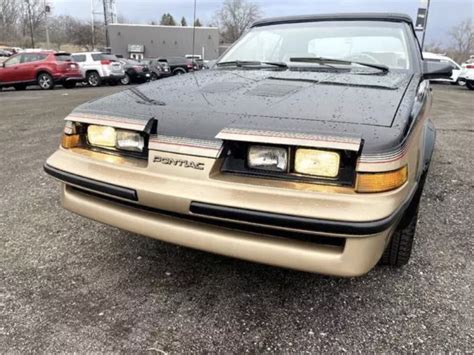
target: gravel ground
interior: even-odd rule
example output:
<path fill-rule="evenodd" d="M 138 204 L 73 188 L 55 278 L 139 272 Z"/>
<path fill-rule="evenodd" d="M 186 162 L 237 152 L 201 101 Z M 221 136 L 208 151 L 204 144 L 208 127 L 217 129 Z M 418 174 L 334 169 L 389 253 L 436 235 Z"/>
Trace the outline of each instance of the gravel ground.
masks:
<path fill-rule="evenodd" d="M 465 88 L 436 85 L 433 115 L 438 131 L 436 150 L 422 201 L 418 231 L 412 262 L 402 269 L 376 268 L 363 278 L 340 279 L 270 267 L 223 257 L 167 244 L 135 235 L 73 215 L 59 207 L 58 184 L 42 172 L 44 160 L 57 148 L 65 116 L 72 108 L 89 99 L 118 91 L 119 87 L 48 91 L 0 92 L 1 199 L 0 204 L 0 347 L 2 352 L 65 352 L 112 351 L 157 353 L 219 352 L 309 352 L 473 352 L 473 240 L 472 236 L 474 171 L 472 164 L 474 95 Z"/>

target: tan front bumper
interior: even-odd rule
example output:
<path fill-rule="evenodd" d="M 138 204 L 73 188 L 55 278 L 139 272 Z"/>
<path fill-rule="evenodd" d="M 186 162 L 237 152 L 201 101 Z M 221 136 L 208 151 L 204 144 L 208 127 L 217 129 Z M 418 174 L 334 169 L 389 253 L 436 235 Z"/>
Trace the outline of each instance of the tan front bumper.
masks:
<path fill-rule="evenodd" d="M 118 187 L 124 187 L 123 196 L 104 192 L 120 200 L 115 202 L 73 189 L 69 185 L 77 186 L 87 190 L 86 186 L 59 178 L 68 183 L 63 192 L 63 203 L 65 208 L 80 215 L 133 232 L 180 245 L 262 263 L 305 271 L 342 276 L 356 276 L 368 272 L 379 260 L 400 215 L 401 207 L 416 187 L 413 183 L 408 183 L 396 190 L 379 194 L 358 194 L 348 189 L 220 175 L 215 159 L 197 158 L 205 167 L 203 171 L 153 163 L 155 155 L 177 158 L 183 155 L 151 151 L 148 162 L 130 162 L 118 157 L 108 155 L 59 149 L 48 160 L 46 165 L 60 171 Z M 343 245 L 336 246 L 291 238 L 284 238 L 219 227 L 216 223 L 204 223 L 212 214 L 196 221 L 189 218 L 197 216 L 190 210 L 194 202 L 217 206 L 229 207 L 238 212 L 244 211 L 267 213 L 265 225 L 289 232 L 298 232 L 295 219 L 285 225 L 272 225 L 272 216 L 294 217 L 304 219 L 303 223 L 321 220 L 328 228 L 319 228 L 317 223 L 311 231 L 304 231 L 310 237 L 319 235 L 345 239 Z M 329 229 L 331 223 L 341 223 L 343 228 Z M 132 207 L 136 202 L 147 209 Z M 374 221 L 378 226 L 375 230 L 372 225 Z M 156 209 L 167 213 L 155 213 Z M 128 200 L 129 204 L 119 202 Z"/>
<path fill-rule="evenodd" d="M 345 247 L 322 245 L 243 232 L 214 226 L 142 210 L 84 193 L 65 185 L 62 190 L 62 203 L 65 208 L 82 216 L 129 231 L 164 241 L 201 250 L 261 263 L 304 271 L 348 277 L 363 275 L 373 268 L 380 258 L 390 234 L 391 229 L 377 234 L 346 239 Z"/>

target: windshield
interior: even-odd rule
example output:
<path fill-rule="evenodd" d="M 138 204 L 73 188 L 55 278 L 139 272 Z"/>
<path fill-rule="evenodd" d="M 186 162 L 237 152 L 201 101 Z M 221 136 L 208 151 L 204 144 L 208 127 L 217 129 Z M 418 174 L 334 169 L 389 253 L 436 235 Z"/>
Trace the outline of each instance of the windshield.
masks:
<path fill-rule="evenodd" d="M 290 58 L 314 58 L 319 57 L 373 64 L 381 64 L 393 69 L 410 69 L 410 60 L 405 28 L 404 24 L 392 22 L 374 21 L 321 21 L 256 27 L 250 31 L 220 59 L 219 63 L 239 61 L 279 62 L 295 65 Z"/>

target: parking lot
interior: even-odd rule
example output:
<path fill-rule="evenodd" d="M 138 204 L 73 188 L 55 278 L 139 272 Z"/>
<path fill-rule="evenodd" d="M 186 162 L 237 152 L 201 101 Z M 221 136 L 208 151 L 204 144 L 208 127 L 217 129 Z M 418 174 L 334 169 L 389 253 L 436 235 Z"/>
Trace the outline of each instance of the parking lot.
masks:
<path fill-rule="evenodd" d="M 33 90 L 0 92 L 1 199 L 0 204 L 0 271 L 0 342 L 3 351 L 38 352 L 66 352 L 113 351 L 158 353 L 221 352 L 404 352 L 471 352 L 473 348 L 473 240 L 472 236 L 474 172 L 472 164 L 474 95 L 466 88 L 435 84 L 432 116 L 438 130 L 436 149 L 422 202 L 415 249 L 410 264 L 402 269 L 378 267 L 364 277 L 353 279 L 334 278 L 265 266 L 183 248 L 135 235 L 73 215 L 60 207 L 58 183 L 43 173 L 42 166 L 47 157 L 57 148 L 66 115 L 79 103 L 125 89 L 121 87 L 62 89 L 50 91 Z"/>

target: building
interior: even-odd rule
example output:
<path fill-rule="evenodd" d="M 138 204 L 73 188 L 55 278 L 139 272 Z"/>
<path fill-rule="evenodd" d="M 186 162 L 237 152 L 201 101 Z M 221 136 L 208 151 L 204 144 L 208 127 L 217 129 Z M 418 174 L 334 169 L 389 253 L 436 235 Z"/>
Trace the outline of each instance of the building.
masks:
<path fill-rule="evenodd" d="M 203 59 L 208 60 L 216 59 L 219 55 L 219 33 L 217 28 L 213 27 L 195 27 L 195 36 L 194 53 L 192 53 L 193 49 L 193 27 L 129 24 L 110 24 L 108 27 L 109 31 L 110 45 L 112 52 L 126 58 L 143 59 L 141 58 L 159 57 L 182 56 L 193 54 L 196 55 L 201 55 Z"/>

